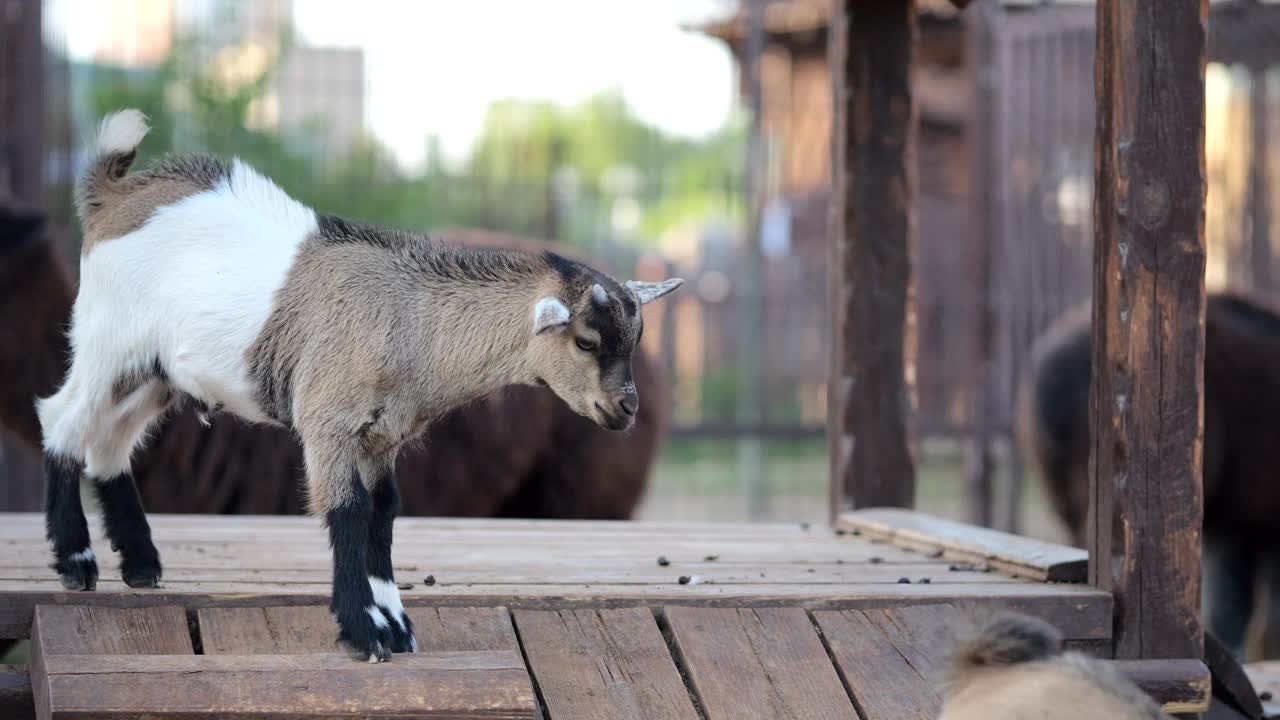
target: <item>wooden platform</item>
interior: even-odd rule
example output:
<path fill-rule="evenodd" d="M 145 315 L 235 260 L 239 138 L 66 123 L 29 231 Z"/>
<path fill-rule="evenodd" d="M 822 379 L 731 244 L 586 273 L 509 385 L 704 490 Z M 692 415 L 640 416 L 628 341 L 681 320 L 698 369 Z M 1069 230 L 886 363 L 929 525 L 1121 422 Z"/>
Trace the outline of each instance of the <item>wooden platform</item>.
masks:
<path fill-rule="evenodd" d="M 1024 610 L 1054 621 L 1074 642 L 1101 647 L 1109 638 L 1111 597 L 1084 586 L 1028 579 L 1068 574 L 1080 551 L 999 536 L 957 538 L 965 526 L 935 522 L 925 516 L 883 514 L 845 517 L 838 529 L 788 526 L 406 519 L 396 523 L 395 569 L 423 651 L 382 666 L 361 666 L 334 652 L 334 624 L 326 609 L 331 571 L 326 535 L 313 518 L 157 516 L 151 522 L 165 565 L 164 588 L 143 591 L 122 586 L 107 542 L 94 530 L 103 573 L 97 593 L 66 593 L 51 570 L 40 516 L 0 514 L 0 637 L 34 637 L 31 686 L 45 717 L 117 716 L 141 713 L 157 717 L 292 717 L 331 716 L 612 718 L 854 718 L 912 718 L 932 718 L 938 707 L 937 687 L 950 639 L 974 617 L 997 607 Z"/>

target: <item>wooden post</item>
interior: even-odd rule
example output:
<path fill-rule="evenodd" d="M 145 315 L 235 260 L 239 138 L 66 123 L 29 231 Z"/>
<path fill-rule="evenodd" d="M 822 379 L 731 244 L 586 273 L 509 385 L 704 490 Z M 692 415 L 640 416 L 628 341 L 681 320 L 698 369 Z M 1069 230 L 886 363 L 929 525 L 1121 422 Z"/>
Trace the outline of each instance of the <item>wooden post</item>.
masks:
<path fill-rule="evenodd" d="M 1250 117 L 1252 128 L 1252 146 L 1250 156 L 1250 201 L 1249 205 L 1250 229 L 1249 238 L 1253 288 L 1269 291 L 1273 289 L 1273 256 L 1271 244 L 1271 232 L 1269 167 L 1269 94 L 1267 84 L 1267 65 L 1255 64 L 1250 67 L 1251 83 Z"/>
<path fill-rule="evenodd" d="M 1090 460 L 1090 582 L 1116 595 L 1115 655 L 1119 658 L 1199 658 L 1204 653 L 1200 606 L 1200 535 L 1203 513 L 1202 480 L 1205 240 L 1204 97 L 1207 0 L 1099 0 L 1097 4 L 1097 50 L 1095 69 L 1097 99 L 1093 338 L 1094 377 L 1090 402 L 1092 449 Z M 1120 537 L 1112 537 L 1112 512 L 1119 509 Z M 1120 557 L 1113 563 L 1113 541 Z"/>
<path fill-rule="evenodd" d="M 834 514 L 850 500 L 854 506 L 912 506 L 915 496 L 911 420 L 914 397 L 914 334 L 912 266 L 915 227 L 913 209 L 916 186 L 914 143 L 915 107 L 909 82 L 917 13 L 915 0 L 844 0 L 841 21 L 833 26 L 832 36 L 844 35 L 831 50 L 841 61 L 832 65 L 836 81 L 835 201 L 838 209 L 829 275 L 834 324 L 833 365 L 830 377 L 829 427 Z"/>
<path fill-rule="evenodd" d="M 968 380 L 971 392 L 970 423 L 964 462 L 966 498 L 969 504 L 969 521 L 980 526 L 991 527 L 995 519 L 994 462 L 992 450 L 994 410 L 991 363 L 994 340 L 991 272 L 992 224 L 991 203 L 992 184 L 990 166 L 993 97 L 992 76 L 993 72 L 990 31 L 992 4 L 980 1 L 963 15 L 966 35 L 966 64 L 971 80 L 967 135 L 971 174 L 969 242 L 967 271 L 972 279 L 973 352 L 970 360 Z"/>
<path fill-rule="evenodd" d="M 44 207 L 45 112 L 42 19 L 42 2 L 34 1 L 9 3 L 0 14 L 0 194 L 8 192 L 32 207 Z"/>
<path fill-rule="evenodd" d="M 749 221 L 743 249 L 741 275 L 735 285 L 738 310 L 737 320 L 739 381 L 736 402 L 736 420 L 739 427 L 759 428 L 764 422 L 764 316 L 763 259 L 761 243 L 761 222 L 767 188 L 768 165 L 766 156 L 762 70 L 766 42 L 765 21 L 765 0 L 749 0 L 746 4 L 750 28 L 745 57 L 746 82 L 751 113 L 746 174 Z M 737 463 L 739 482 L 747 501 L 748 517 L 753 520 L 762 519 L 765 509 L 764 447 L 762 438 L 753 433 L 740 435 L 737 444 Z"/>

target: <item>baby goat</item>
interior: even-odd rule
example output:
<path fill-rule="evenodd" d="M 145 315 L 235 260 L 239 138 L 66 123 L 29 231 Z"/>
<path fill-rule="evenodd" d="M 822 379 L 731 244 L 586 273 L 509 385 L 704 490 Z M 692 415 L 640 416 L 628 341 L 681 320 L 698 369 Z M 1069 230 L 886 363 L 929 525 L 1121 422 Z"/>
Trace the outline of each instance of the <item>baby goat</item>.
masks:
<path fill-rule="evenodd" d="M 954 655 L 947 696 L 938 720 L 1073 720 L 1077 718 L 1107 718 L 1115 720 L 1169 720 L 1167 716 L 1153 700 L 1132 683 L 1101 661 L 1077 652 L 1062 652 L 1063 640 L 1056 628 L 1038 619 L 1023 615 L 1009 614 L 995 619 L 959 648 Z"/>
<path fill-rule="evenodd" d="M 630 428 L 639 406 L 629 362 L 643 330 L 641 307 L 678 288 L 682 280 L 619 283 L 599 271 L 556 255 L 445 246 L 420 235 L 316 214 L 239 160 L 228 163 L 207 156 L 169 156 L 145 172 L 127 175 L 148 127 L 140 111 L 125 110 L 104 118 L 90 165 L 79 183 L 77 201 L 85 235 L 79 291 L 71 317 L 72 365 L 59 392 L 38 402 L 45 456 L 47 529 L 62 582 L 67 589 L 93 590 L 98 572 L 78 491 L 82 471 L 91 478 L 102 505 L 106 532 L 120 554 L 123 579 L 132 587 L 155 587 L 162 569 L 130 472 L 130 454 L 155 419 L 183 398 L 254 421 L 291 427 L 303 443 L 310 506 L 326 522 L 334 557 L 333 610 L 344 642 L 371 663 L 417 648 L 411 625 L 402 608 L 391 564 L 392 526 L 400 502 L 392 471 L 398 450 L 448 410 L 510 384 L 545 384 L 579 413 L 614 431 Z"/>

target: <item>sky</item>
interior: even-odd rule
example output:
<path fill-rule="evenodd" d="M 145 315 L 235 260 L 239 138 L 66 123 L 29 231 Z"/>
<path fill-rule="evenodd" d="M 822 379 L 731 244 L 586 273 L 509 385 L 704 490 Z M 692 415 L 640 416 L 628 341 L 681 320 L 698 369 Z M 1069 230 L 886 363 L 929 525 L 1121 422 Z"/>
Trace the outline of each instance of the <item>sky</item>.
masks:
<path fill-rule="evenodd" d="M 363 48 L 366 56 L 366 119 L 371 132 L 391 148 L 403 165 L 412 167 L 424 159 L 427 136 L 438 135 L 448 159 L 459 160 L 470 147 L 491 101 L 506 98 L 542 99 L 570 106 L 601 90 L 618 89 L 641 118 L 671 133 L 701 137 L 723 126 L 734 104 L 734 69 L 731 56 L 721 41 L 681 29 L 681 25 L 729 13 L 735 4 L 732 0 L 359 0 L 352 2 L 293 0 L 295 29 L 306 44 Z M 103 3 L 93 0 L 54 0 L 50 19 L 65 23 L 68 52 L 77 59 L 90 59 L 101 36 Z"/>

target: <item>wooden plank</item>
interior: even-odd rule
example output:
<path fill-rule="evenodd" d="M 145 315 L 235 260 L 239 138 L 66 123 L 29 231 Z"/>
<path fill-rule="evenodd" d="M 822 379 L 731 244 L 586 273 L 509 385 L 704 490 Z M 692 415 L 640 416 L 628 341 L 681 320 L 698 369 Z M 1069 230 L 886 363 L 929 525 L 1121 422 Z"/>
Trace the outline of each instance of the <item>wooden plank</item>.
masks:
<path fill-rule="evenodd" d="M 887 621 L 882 611 L 870 610 L 866 611 L 851 610 L 847 611 L 821 611 L 813 613 L 841 678 L 858 707 L 862 720 L 934 720 L 943 705 L 938 680 L 931 671 L 938 664 L 932 660 L 917 668 L 913 660 L 930 656 L 930 649 L 916 647 L 900 634 L 890 639 L 883 631 Z M 936 650 L 944 651 L 948 644 Z"/>
<path fill-rule="evenodd" d="M 1245 664 L 1243 669 L 1260 697 L 1265 711 L 1268 715 L 1280 715 L 1280 660 L 1270 660 Z"/>
<path fill-rule="evenodd" d="M 280 606 L 247 608 L 203 608 L 197 612 L 204 653 L 235 655 L 335 652 L 336 626 L 327 606 Z M 504 608 L 409 607 L 406 612 L 415 627 L 420 652 L 515 651 L 519 648 L 509 614 Z"/>
<path fill-rule="evenodd" d="M 954 584 L 850 584 L 745 586 L 739 585 L 601 585 L 577 586 L 495 585 L 458 586 L 443 589 L 419 587 L 401 594 L 406 606 L 495 607 L 534 609 L 625 607 L 639 605 L 693 605 L 713 607 L 797 606 L 812 609 L 844 609 L 943 602 L 1025 612 L 1051 620 L 1072 640 L 1105 640 L 1111 637 L 1112 597 L 1107 593 L 1083 586 L 1024 583 Z M 39 583 L 0 584 L 0 636 L 27 638 L 32 626 L 33 608 L 38 604 L 61 605 L 83 604 L 104 607 L 148 607 L 175 603 L 191 610 L 209 607 L 242 607 L 328 605 L 329 592 L 289 585 L 256 583 L 186 584 L 179 590 L 169 587 L 156 590 L 132 590 L 118 581 L 101 581 L 96 593 L 68 593 L 56 579 Z"/>
<path fill-rule="evenodd" d="M 50 676 L 50 667 L 54 667 L 60 657 L 71 655 L 82 657 L 99 654 L 115 658 L 132 655 L 193 655 L 193 648 L 184 612 L 180 607 L 170 606 L 131 609 L 75 606 L 39 606 L 34 609 L 31 650 L 32 656 L 31 673 L 33 695 L 38 716 L 44 720 L 54 717 L 61 707 L 60 688 Z M 130 687 L 137 683 L 123 683 Z"/>
<path fill-rule="evenodd" d="M 683 719 L 695 720 L 698 716 L 651 612 L 643 607 L 609 610 L 513 611 L 523 649 L 549 715 L 556 720 L 605 720 L 609 718 Z"/>
<path fill-rule="evenodd" d="M 1204 75 L 1207 4 L 1204 0 L 1101 0 L 1097 3 L 1095 219 L 1092 382 L 1090 408 L 1093 437 L 1091 456 L 1090 584 L 1116 593 L 1118 610 L 1115 649 L 1117 658 L 1200 658 L 1204 653 L 1200 606 L 1200 536 L 1203 518 L 1202 466 L 1205 267 Z M 1118 508 L 1122 537 L 1112 538 L 1112 516 Z"/>
<path fill-rule="evenodd" d="M 197 718 L 411 717 L 432 718 L 536 718 L 535 702 L 520 655 L 512 651 L 403 654 L 384 664 L 355 663 L 344 654 L 172 656 L 54 655 L 47 660 L 47 671 L 54 701 L 51 716 L 82 719 L 140 717 Z"/>
<path fill-rule="evenodd" d="M 651 561 L 638 568 L 601 566 L 575 569 L 555 568 L 523 570 L 515 568 L 444 568 L 431 570 L 436 587 L 483 584 L 574 585 L 656 585 L 677 583 L 679 577 L 696 575 L 705 583 L 736 585 L 787 585 L 801 583 L 809 585 L 895 583 L 902 577 L 915 582 L 924 579 L 931 583 L 989 584 L 1019 584 L 1023 581 L 1000 572 L 979 572 L 974 565 L 943 562 L 892 564 L 832 565 L 819 569 L 814 567 L 776 565 L 768 568 L 741 564 L 682 564 L 661 568 Z M 189 568 L 166 566 L 164 586 L 177 588 L 190 583 L 240 583 L 269 582 L 300 586 L 311 585 L 315 591 L 323 592 L 332 582 L 332 573 L 318 569 L 246 570 L 235 568 Z M 0 568 L 0 580 L 20 583 L 49 581 L 51 574 L 49 567 L 20 569 Z M 421 587 L 424 573 L 413 573 L 406 584 Z"/>
<path fill-rule="evenodd" d="M 184 609 L 171 605 L 132 609 L 86 606 L 40 606 L 35 609 L 32 639 L 32 657 L 70 654 L 139 655 L 193 654 L 193 647 Z"/>
<path fill-rule="evenodd" d="M 833 516 L 850 501 L 856 506 L 912 506 L 915 497 L 911 418 L 914 401 L 914 320 L 913 299 L 914 203 L 917 185 L 913 151 L 916 116 L 910 81 L 917 9 L 915 0 L 871 3 L 848 0 L 840 3 L 833 26 L 840 38 L 833 46 L 836 88 L 834 188 L 836 207 L 829 271 L 834 326 L 828 419 L 833 487 Z"/>
<path fill-rule="evenodd" d="M 875 508 L 842 513 L 837 522 L 837 527 L 863 532 L 872 537 L 882 537 L 900 546 L 924 551 L 941 550 L 944 557 L 977 562 L 986 562 L 1003 571 L 1033 580 L 1056 582 L 1083 582 L 1087 576 L 1088 554 L 1085 550 L 951 521 L 914 511 L 891 508 Z"/>
<path fill-rule="evenodd" d="M 766 718 L 854 718 L 854 708 L 805 610 L 796 608 L 727 609 L 668 607 L 664 612 L 679 656 L 708 720 Z"/>
<path fill-rule="evenodd" d="M 1199 660 L 1184 659 L 1180 660 L 1122 660 L 1110 661 L 1112 666 L 1155 700 L 1170 714 L 1201 713 L 1209 709 L 1212 692 L 1211 674 L 1208 667 Z"/>
<path fill-rule="evenodd" d="M 0 717 L 9 720 L 32 720 L 36 717 L 34 699 L 28 671 L 25 666 L 0 665 Z"/>

